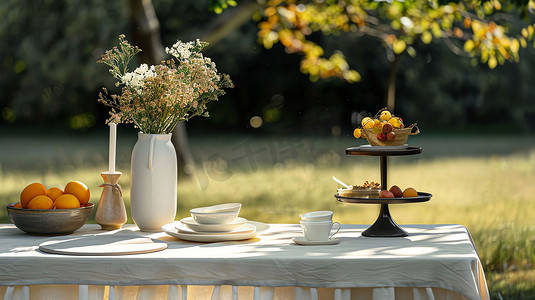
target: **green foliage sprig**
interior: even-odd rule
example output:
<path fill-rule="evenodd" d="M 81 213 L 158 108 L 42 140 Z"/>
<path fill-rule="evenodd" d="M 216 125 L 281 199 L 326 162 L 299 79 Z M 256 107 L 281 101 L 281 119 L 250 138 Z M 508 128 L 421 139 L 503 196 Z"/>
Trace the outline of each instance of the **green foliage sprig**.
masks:
<path fill-rule="evenodd" d="M 143 51 L 136 46 L 130 45 L 128 41 L 125 40 L 125 35 L 119 35 L 119 48 L 116 46 L 111 49 L 106 51 L 97 62 L 98 63 L 103 63 L 109 66 L 110 68 L 109 72 L 113 75 L 114 78 L 121 80 L 123 76 L 127 73 L 129 64 L 132 58 L 138 53 Z M 117 82 L 116 85 L 119 86 L 121 82 Z"/>
<path fill-rule="evenodd" d="M 142 50 L 128 43 L 122 34 L 119 38 L 119 46 L 105 52 L 97 63 L 104 63 L 110 67 L 110 73 L 118 80 L 116 86 L 122 86 L 121 95 L 110 95 L 106 89 L 99 94 L 99 101 L 111 107 L 110 116 L 107 122 L 124 123 L 132 123 L 144 133 L 159 134 L 170 133 L 179 122 L 186 121 L 195 116 L 209 116 L 206 104 L 217 99 L 226 93 L 224 88 L 231 88 L 233 85 L 228 75 L 218 73 L 216 66 L 209 57 L 205 57 L 200 53 L 208 44 L 198 40 L 186 43 L 179 41 L 170 48 L 166 48 L 166 53 L 171 54 L 171 59 L 164 61 L 159 65 L 153 66 L 142 64 L 132 72 L 127 71 L 131 59 Z"/>

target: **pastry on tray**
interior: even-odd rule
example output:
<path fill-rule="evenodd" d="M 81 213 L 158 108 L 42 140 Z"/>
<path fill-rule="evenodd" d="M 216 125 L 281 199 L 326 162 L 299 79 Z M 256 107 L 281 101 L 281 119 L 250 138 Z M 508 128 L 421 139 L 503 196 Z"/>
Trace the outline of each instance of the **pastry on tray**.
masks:
<path fill-rule="evenodd" d="M 348 197 L 371 198 L 379 198 L 380 189 L 380 184 L 376 182 L 370 182 L 366 181 L 363 185 L 350 185 L 349 188 L 342 188 L 338 189 L 338 195 L 344 197 Z"/>

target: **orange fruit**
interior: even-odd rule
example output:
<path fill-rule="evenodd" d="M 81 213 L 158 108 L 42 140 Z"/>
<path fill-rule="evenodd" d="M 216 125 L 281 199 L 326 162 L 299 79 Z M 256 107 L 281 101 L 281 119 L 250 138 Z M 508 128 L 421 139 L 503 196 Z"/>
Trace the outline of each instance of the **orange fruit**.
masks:
<path fill-rule="evenodd" d="M 63 191 L 60 189 L 56 187 L 51 187 L 53 188 L 48 189 L 47 194 L 47 196 L 53 200 L 54 201 L 60 196 L 63 194 Z"/>
<path fill-rule="evenodd" d="M 80 207 L 80 203 L 78 199 L 73 195 L 69 194 L 63 194 L 56 199 L 54 203 L 56 209 L 69 209 L 78 208 Z"/>
<path fill-rule="evenodd" d="M 23 208 L 21 202 L 17 202 L 15 205 L 12 206 L 15 208 Z"/>
<path fill-rule="evenodd" d="M 27 208 L 30 201 L 37 196 L 42 195 L 46 196 L 47 194 L 47 190 L 43 184 L 39 183 L 32 183 L 24 188 L 20 196 L 21 203 L 24 208 Z"/>
<path fill-rule="evenodd" d="M 86 204 L 89 200 L 90 196 L 90 192 L 87 186 L 83 183 L 79 181 L 71 181 L 66 185 L 64 190 L 64 194 L 68 194 L 73 195 L 77 198 L 81 205 L 82 204 Z"/>
<path fill-rule="evenodd" d="M 27 209 L 51 209 L 54 207 L 54 203 L 48 196 L 40 195 L 35 197 L 28 203 Z"/>
<path fill-rule="evenodd" d="M 361 137 L 361 129 L 357 128 L 356 128 L 353 133 L 353 136 L 358 139 L 359 138 Z"/>
<path fill-rule="evenodd" d="M 417 192 L 414 188 L 410 187 L 408 188 L 406 188 L 403 192 L 403 197 L 416 197 L 418 196 Z"/>

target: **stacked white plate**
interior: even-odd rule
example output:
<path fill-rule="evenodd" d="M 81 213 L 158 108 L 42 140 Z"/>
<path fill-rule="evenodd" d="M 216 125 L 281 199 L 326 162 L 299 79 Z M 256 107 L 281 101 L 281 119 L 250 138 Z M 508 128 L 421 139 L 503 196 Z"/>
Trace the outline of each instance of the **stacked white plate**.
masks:
<path fill-rule="evenodd" d="M 263 223 L 251 221 L 237 216 L 241 207 L 240 203 L 228 203 L 207 207 L 198 208 L 190 210 L 192 217 L 183 218 L 179 221 L 162 226 L 163 231 L 172 236 L 181 239 L 190 241 L 203 242 L 236 241 L 249 239 L 254 237 L 260 232 L 269 228 L 269 226 Z M 236 214 L 235 218 L 228 218 L 224 215 L 228 215 L 231 210 Z"/>

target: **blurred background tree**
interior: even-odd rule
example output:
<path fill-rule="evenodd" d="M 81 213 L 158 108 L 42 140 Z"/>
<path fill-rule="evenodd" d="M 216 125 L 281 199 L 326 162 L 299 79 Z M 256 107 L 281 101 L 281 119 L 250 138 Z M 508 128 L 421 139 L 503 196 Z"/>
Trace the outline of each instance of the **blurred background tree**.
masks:
<path fill-rule="evenodd" d="M 405 53 L 415 58 L 419 44 L 428 44 L 435 40 L 441 40 L 454 54 L 473 57 L 472 64 L 477 64 L 476 56 L 491 69 L 508 61 L 519 62 L 519 47 L 525 48 L 534 41 L 534 29 L 530 18 L 535 4 L 533 0 L 513 2 L 494 0 L 456 2 L 417 0 L 380 2 L 375 0 L 357 0 L 353 1 L 327 0 L 298 1 L 294 0 L 269 0 L 264 11 L 264 20 L 259 23 L 259 37 L 266 48 L 271 48 L 274 43 L 280 42 L 288 53 L 302 53 L 301 71 L 309 75 L 314 82 L 320 78 L 338 77 L 350 82 L 360 81 L 361 75 L 350 67 L 342 52 L 337 49 L 327 58 L 321 44 L 316 42 L 314 33 L 353 40 L 365 35 L 378 39 L 385 48 L 387 57 L 390 62 L 386 105 L 390 111 L 394 111 L 395 101 L 395 83 L 397 68 L 401 55 Z"/>
<path fill-rule="evenodd" d="M 177 39 L 186 40 L 209 37 L 225 21 L 215 22 L 239 11 L 243 5 L 257 4 L 250 9 L 253 17 L 229 33 L 219 37 L 205 53 L 217 62 L 219 71 L 229 73 L 236 87 L 217 103 L 209 107 L 211 118 L 192 119 L 187 128 L 192 132 L 224 132 L 228 131 L 278 133 L 350 134 L 359 114 L 374 113 L 383 106 L 387 94 L 390 64 L 384 46 L 371 36 L 355 37 L 356 33 L 351 32 L 328 35 L 313 30 L 306 38 L 323 47 L 327 54 L 342 52 L 350 67 L 361 75 L 361 81 L 352 85 L 332 77 L 310 82 L 309 76 L 297 72 L 301 67 L 301 56 L 286 54 L 284 45 L 275 42 L 270 50 L 258 42 L 258 25 L 266 10 L 253 1 L 243 1 L 234 7 L 230 6 L 217 15 L 208 8 L 218 1 L 185 1 L 154 0 L 154 7 L 160 23 L 162 45 L 172 45 Z M 3 128 L 47 126 L 84 130 L 103 127 L 108 111 L 96 101 L 100 87 L 113 85 L 105 68 L 95 63 L 102 53 L 113 45 L 120 33 L 129 34 L 128 3 L 124 1 L 21 1 L 0 2 L 0 123 Z M 531 87 L 532 71 L 535 65 L 535 53 L 532 47 L 519 48 L 520 64 L 497 64 L 493 71 L 483 65 L 472 66 L 470 59 L 460 58 L 441 43 L 406 43 L 403 59 L 399 61 L 397 76 L 396 113 L 409 122 L 417 121 L 426 130 L 434 129 L 463 130 L 470 128 L 486 130 L 531 130 L 535 125 L 535 92 Z M 516 18 L 509 22 L 512 33 L 525 26 L 522 20 Z M 259 128 L 254 128 L 249 121 L 254 116 L 260 117 L 263 122 Z M 418 55 L 414 57 L 408 55 L 410 45 Z M 386 7 L 389 3 L 377 3 Z"/>

